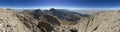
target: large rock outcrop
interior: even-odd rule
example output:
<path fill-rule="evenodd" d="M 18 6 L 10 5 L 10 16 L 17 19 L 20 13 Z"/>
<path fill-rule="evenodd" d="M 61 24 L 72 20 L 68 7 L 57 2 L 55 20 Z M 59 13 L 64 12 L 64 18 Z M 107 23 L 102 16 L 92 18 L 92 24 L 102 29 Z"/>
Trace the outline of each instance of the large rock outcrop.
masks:
<path fill-rule="evenodd" d="M 0 9 L 0 32 L 22 32 L 20 31 L 25 32 L 31 32 L 21 21 L 17 18 L 14 11 L 4 9 Z"/>
<path fill-rule="evenodd" d="M 120 32 L 120 19 L 119 15 L 120 17 L 120 12 L 116 11 L 110 11 L 108 12 L 99 12 L 92 15 L 91 17 L 82 19 L 81 20 L 78 25 L 79 28 L 78 32 Z"/>

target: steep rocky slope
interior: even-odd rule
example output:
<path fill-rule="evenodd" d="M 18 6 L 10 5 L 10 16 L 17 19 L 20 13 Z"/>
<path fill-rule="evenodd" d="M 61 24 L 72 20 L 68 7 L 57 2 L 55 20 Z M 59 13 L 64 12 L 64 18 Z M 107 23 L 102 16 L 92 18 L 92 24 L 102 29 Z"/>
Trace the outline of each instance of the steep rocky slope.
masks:
<path fill-rule="evenodd" d="M 50 32 L 54 31 L 54 28 L 52 28 L 60 25 L 59 21 L 56 17 L 42 13 L 40 9 L 39 11 L 39 9 L 31 12 L 27 11 L 20 12 L 14 11 L 10 9 L 0 9 L 0 32 Z"/>
<path fill-rule="evenodd" d="M 120 17 L 120 12 L 116 11 L 110 11 L 108 12 L 102 12 L 94 13 L 91 17 L 87 18 L 81 19 L 81 23 L 80 21 L 78 25 L 79 28 L 78 32 L 120 32 L 120 19 L 119 15 Z"/>
<path fill-rule="evenodd" d="M 0 9 L 0 32 L 22 32 L 20 31 L 25 32 L 31 32 L 21 21 L 17 18 L 14 11 L 4 9 Z"/>

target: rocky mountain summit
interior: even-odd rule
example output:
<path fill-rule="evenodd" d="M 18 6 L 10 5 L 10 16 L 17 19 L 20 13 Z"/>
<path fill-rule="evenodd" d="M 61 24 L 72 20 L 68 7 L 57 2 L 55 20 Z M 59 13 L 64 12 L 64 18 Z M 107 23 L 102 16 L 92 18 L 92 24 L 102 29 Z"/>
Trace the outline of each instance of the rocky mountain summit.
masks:
<path fill-rule="evenodd" d="M 39 9 L 37 9 L 33 11 L 25 10 L 20 12 L 12 10 L 13 9 L 0 9 L 0 32 L 120 32 L 120 16 L 119 18 L 120 14 L 120 11 L 105 11 L 94 13 L 93 14 L 88 16 L 88 15 L 81 14 L 73 12 L 65 11 L 64 10 L 52 9 L 44 11 L 42 11 Z M 63 25 L 63 23 L 65 24 L 69 24 L 67 23 L 72 21 L 77 21 L 77 23 L 73 25 Z M 62 21 L 63 20 L 65 21 Z"/>

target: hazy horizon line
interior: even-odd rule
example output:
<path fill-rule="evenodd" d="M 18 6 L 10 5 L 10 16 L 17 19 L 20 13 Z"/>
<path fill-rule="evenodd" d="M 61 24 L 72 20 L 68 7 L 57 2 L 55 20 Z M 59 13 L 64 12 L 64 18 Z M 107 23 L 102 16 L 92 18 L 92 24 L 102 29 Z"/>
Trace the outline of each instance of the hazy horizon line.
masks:
<path fill-rule="evenodd" d="M 8 8 L 10 7 L 4 8 L 0 7 L 0 8 L 5 9 L 43 9 L 47 10 L 52 8 L 59 9 L 66 9 L 70 10 L 68 9 L 73 10 L 120 10 L 120 8 L 72 8 L 62 7 L 64 8 L 60 7 L 55 8 L 57 7 L 47 7 L 35 8 Z"/>

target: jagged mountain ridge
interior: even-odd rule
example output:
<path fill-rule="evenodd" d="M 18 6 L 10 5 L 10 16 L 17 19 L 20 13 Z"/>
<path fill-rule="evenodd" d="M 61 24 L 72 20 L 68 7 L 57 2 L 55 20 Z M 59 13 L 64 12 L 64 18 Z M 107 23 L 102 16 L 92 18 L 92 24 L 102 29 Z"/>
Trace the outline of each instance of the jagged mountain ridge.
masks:
<path fill-rule="evenodd" d="M 49 10 L 43 10 L 39 9 L 41 13 L 54 16 L 60 20 L 62 21 L 60 22 L 69 22 L 73 24 L 77 23 L 82 17 L 89 17 L 91 15 L 87 15 L 75 12 L 69 11 L 62 9 L 56 9 L 52 8 Z M 25 10 L 22 12 L 33 13 L 37 13 L 33 11 L 36 11 L 34 10 L 30 11 L 32 10 Z M 34 15 L 31 16 L 38 18 L 38 15 L 34 16 Z M 37 12 L 39 12 L 38 10 Z"/>
<path fill-rule="evenodd" d="M 75 12 L 69 11 L 62 9 L 56 9 L 52 8 L 49 10 L 42 11 L 45 13 L 56 16 L 57 17 L 62 20 L 67 20 L 65 21 L 73 22 L 77 23 L 82 17 L 89 17 L 89 15 L 87 15 Z"/>

